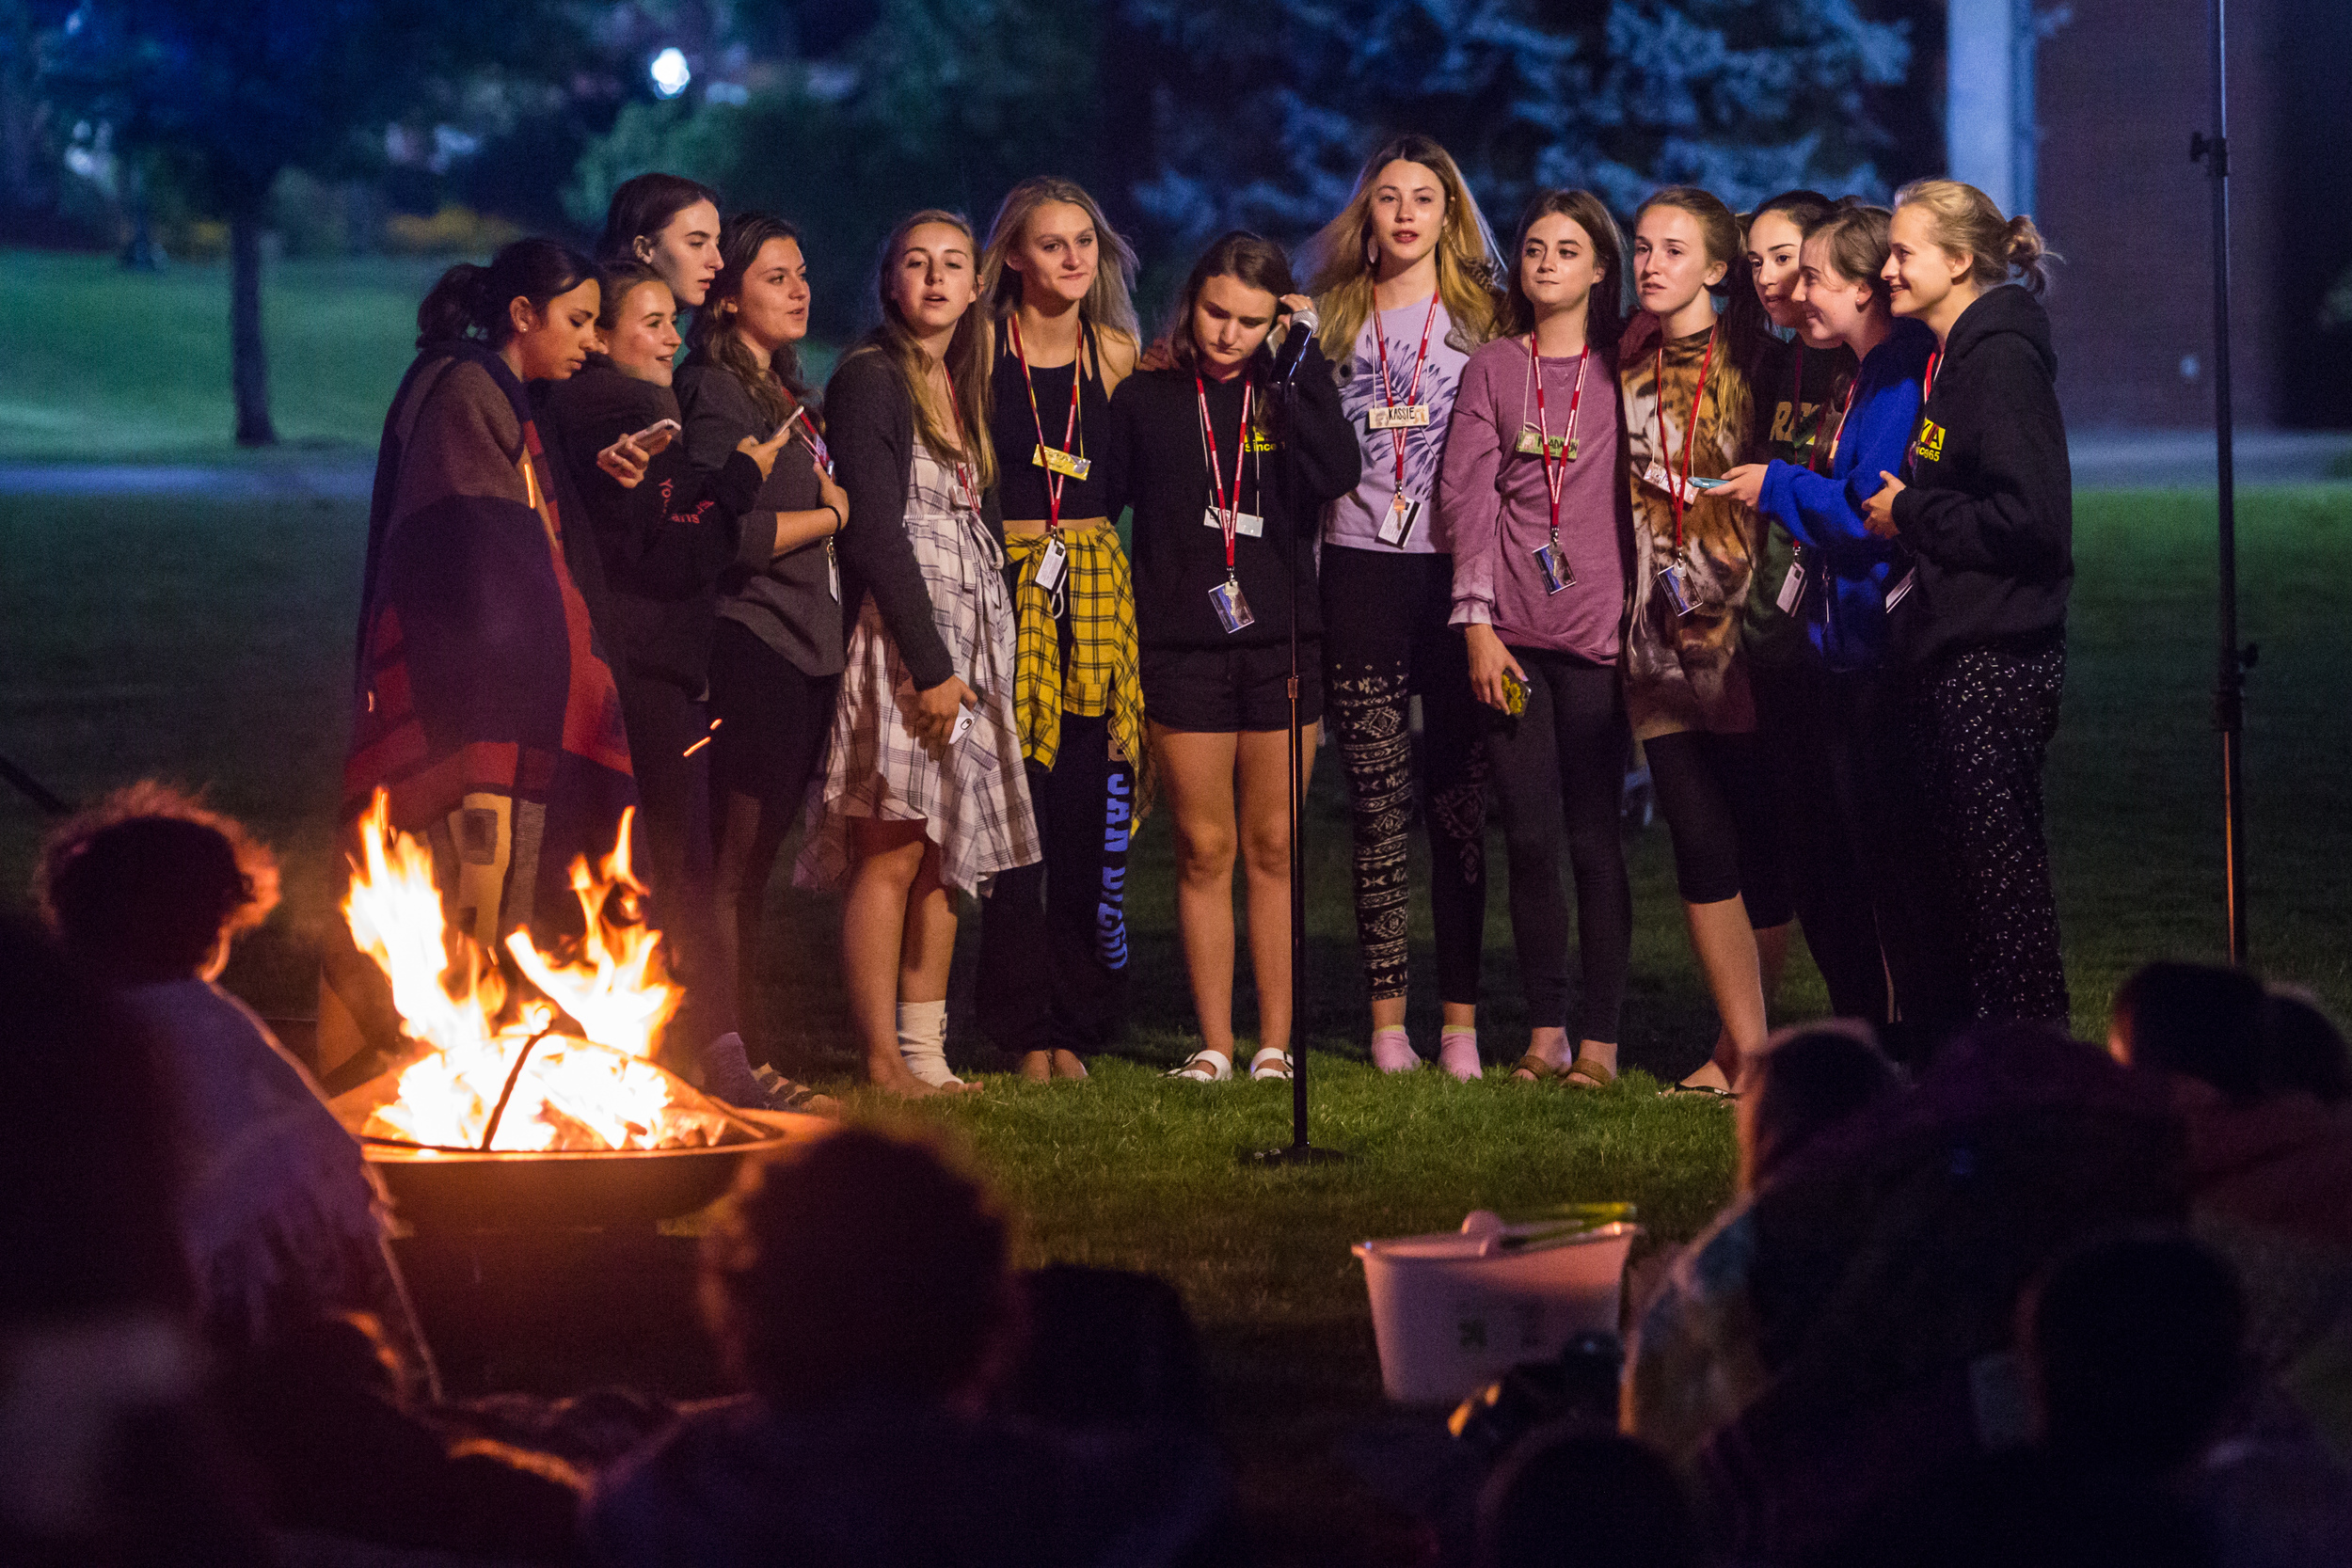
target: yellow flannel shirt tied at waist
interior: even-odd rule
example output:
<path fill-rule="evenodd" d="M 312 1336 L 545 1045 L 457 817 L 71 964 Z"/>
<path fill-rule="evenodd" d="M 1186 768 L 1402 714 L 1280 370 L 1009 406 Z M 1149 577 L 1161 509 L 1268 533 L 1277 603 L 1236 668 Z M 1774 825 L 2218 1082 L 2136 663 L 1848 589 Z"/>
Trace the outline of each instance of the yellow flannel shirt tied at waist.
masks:
<path fill-rule="evenodd" d="M 1108 519 L 1090 519 L 1063 524 L 1057 531 L 1067 554 L 1060 590 L 1067 603 L 1073 635 L 1068 669 L 1063 667 L 1052 595 L 1035 581 L 1047 535 L 1007 533 L 1006 555 L 1017 569 L 1014 705 L 1025 758 L 1051 768 L 1059 750 L 1060 716 L 1108 717 L 1110 736 L 1120 753 L 1139 768 L 1145 754 L 1136 615 L 1129 565 Z"/>

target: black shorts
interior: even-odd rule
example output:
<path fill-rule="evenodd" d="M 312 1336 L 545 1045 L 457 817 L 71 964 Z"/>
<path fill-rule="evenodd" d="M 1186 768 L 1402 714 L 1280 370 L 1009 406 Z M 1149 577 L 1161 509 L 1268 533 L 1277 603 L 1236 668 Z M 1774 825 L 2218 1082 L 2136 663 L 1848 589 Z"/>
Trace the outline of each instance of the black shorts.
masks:
<path fill-rule="evenodd" d="M 1288 686 L 1292 652 L 1286 642 L 1215 649 L 1145 648 L 1140 653 L 1140 674 L 1146 719 L 1170 730 L 1201 733 L 1285 731 L 1291 722 Z M 1299 646 L 1299 718 L 1302 724 L 1319 721 L 1322 704 L 1322 652 L 1318 641 L 1302 641 Z"/>

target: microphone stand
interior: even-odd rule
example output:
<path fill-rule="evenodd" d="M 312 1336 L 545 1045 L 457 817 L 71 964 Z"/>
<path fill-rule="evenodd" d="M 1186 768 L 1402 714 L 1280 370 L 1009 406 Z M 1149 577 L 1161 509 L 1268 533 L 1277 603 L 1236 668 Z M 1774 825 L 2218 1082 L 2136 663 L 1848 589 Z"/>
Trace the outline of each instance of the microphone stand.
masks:
<path fill-rule="evenodd" d="M 2212 81 L 2213 133 L 2191 135 L 2190 160 L 2203 164 L 2211 186 L 2214 304 L 2214 379 L 2217 468 L 2219 646 L 2215 693 L 2215 725 L 2222 740 L 2223 824 L 2226 953 L 2231 965 L 2248 962 L 2246 808 L 2243 759 L 2245 673 L 2256 663 L 2257 647 L 2239 643 L 2231 349 L 2226 49 L 2226 0 L 2210 0 L 2209 26 Z"/>
<path fill-rule="evenodd" d="M 1289 1145 L 1249 1151 L 1247 1162 L 1263 1166 L 1328 1164 L 1344 1160 L 1343 1152 L 1310 1144 L 1306 1019 L 1306 867 L 1303 803 L 1304 743 L 1300 711 L 1300 581 L 1298 540 L 1295 533 L 1291 541 L 1288 720 L 1288 824 L 1289 828 L 1291 1001 L 1293 1135 Z M 1279 380 L 1280 406 L 1288 444 L 1279 480 L 1293 502 L 1291 456 L 1295 447 L 1297 424 L 1295 362 L 1292 374 Z M 1287 507 L 1295 525 L 1296 507 Z"/>

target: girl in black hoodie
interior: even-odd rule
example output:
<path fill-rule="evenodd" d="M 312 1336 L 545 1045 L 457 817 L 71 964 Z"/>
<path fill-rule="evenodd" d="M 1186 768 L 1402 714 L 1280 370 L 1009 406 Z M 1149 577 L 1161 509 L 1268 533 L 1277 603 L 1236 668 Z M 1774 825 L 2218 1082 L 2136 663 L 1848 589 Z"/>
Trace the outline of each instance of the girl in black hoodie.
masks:
<path fill-rule="evenodd" d="M 2071 476 L 2047 315 L 2039 302 L 2048 253 L 2029 217 L 2006 218 L 1981 191 L 1949 180 L 1916 181 L 1898 194 L 1886 272 L 1896 315 L 1919 318 L 1937 334 L 1920 419 L 1905 464 L 1867 504 L 1870 531 L 1907 546 L 1913 564 L 1899 568 L 1887 596 L 1890 652 L 1900 675 L 1896 718 L 1906 737 L 1925 839 L 1908 858 L 1918 879 L 1889 947 L 1904 1020 L 1928 1035 L 1969 1019 L 2015 1018 L 2066 1022 L 2069 1012 L 2043 821 L 2042 769 L 2058 718 L 2071 577 Z"/>

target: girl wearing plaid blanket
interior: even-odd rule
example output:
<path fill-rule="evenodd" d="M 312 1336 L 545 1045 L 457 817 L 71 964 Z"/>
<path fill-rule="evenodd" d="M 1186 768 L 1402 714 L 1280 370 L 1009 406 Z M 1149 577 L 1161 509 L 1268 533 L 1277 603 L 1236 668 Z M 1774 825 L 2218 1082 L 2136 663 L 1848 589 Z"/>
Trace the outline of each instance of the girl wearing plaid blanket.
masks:
<path fill-rule="evenodd" d="M 980 509 L 995 472 L 985 420 L 984 324 L 968 313 L 977 296 L 977 246 L 968 225 L 951 214 L 926 210 L 900 223 L 884 245 L 878 283 L 882 323 L 847 356 L 828 389 L 833 451 L 851 508 L 845 541 L 862 539 L 877 580 L 845 583 L 844 604 L 856 606 L 825 775 L 795 879 L 804 886 L 845 888 L 843 962 L 853 1023 L 864 1039 L 871 1080 L 910 1097 L 968 1087 L 946 1069 L 944 1047 L 946 988 L 957 917 L 953 891 L 984 895 L 998 873 L 1040 860 L 1013 700 L 1014 625 L 997 533 Z M 930 600 L 930 617 L 908 614 L 894 589 L 911 564 Z"/>
<path fill-rule="evenodd" d="M 977 998 L 981 1030 L 1002 1048 L 1020 1054 L 1025 1078 L 1085 1078 L 1084 1056 L 1109 1046 L 1124 1029 L 1129 971 L 1122 885 L 1144 741 L 1132 576 L 1088 451 L 1101 452 L 1112 393 L 1136 363 L 1136 318 L 1128 292 L 1135 256 L 1081 186 L 1042 176 L 1017 185 L 999 209 L 979 270 L 993 338 L 989 428 L 1000 464 L 997 490 L 1018 628 L 1014 700 L 1043 861 L 1000 877 L 987 899 Z"/>

